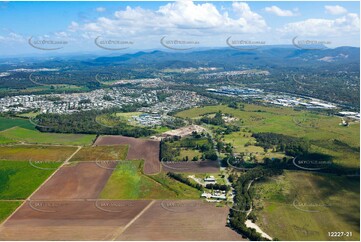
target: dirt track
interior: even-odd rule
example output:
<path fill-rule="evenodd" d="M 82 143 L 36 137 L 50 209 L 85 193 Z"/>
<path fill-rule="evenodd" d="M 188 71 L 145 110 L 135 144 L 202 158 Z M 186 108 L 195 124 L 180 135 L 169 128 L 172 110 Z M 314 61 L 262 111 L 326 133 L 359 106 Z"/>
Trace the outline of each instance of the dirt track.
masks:
<path fill-rule="evenodd" d="M 145 174 L 156 174 L 160 172 L 161 168 L 159 157 L 160 142 L 152 140 L 147 140 L 122 136 L 100 136 L 96 141 L 94 145 L 98 146 L 105 145 L 128 144 L 129 148 L 128 152 L 127 159 L 131 160 L 142 159 L 145 161 L 143 170 Z"/>

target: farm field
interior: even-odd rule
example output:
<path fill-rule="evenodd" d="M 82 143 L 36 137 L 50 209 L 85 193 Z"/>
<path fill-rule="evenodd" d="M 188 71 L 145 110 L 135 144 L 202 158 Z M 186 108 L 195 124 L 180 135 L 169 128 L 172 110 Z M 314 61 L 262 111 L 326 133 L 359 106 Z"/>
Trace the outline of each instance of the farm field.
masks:
<path fill-rule="evenodd" d="M 207 240 L 211 241 L 218 240 L 227 241 L 238 240 L 244 240 L 238 233 L 225 226 L 229 211 L 228 207 L 218 207 L 214 204 L 204 203 L 198 200 L 165 200 L 161 201 L 157 201 L 139 218 L 125 231 L 115 240 L 162 240 L 166 241 L 185 240 Z"/>
<path fill-rule="evenodd" d="M 16 126 L 32 130 L 35 130 L 35 126 L 34 125 L 30 123 L 28 119 L 16 118 L 4 117 L 0 117 L 0 131 L 8 129 Z"/>
<path fill-rule="evenodd" d="M 338 240 L 359 240 L 360 237 L 359 232 L 359 178 L 341 177 L 339 176 L 315 174 L 304 172 L 287 171 L 282 176 L 262 182 L 255 183 L 252 189 L 255 193 L 255 212 L 258 219 L 256 223 L 268 234 L 273 237 L 282 240 L 333 240 L 327 234 L 331 231 L 348 231 L 353 233 L 353 237 L 347 237 L 335 238 Z"/>
<path fill-rule="evenodd" d="M 199 191 L 172 179 L 161 173 L 161 174 L 149 176 L 142 174 L 143 165 L 143 161 L 125 161 L 119 163 L 109 179 L 100 196 L 103 199 L 158 199 L 181 198 L 199 198 L 200 195 Z"/>
<path fill-rule="evenodd" d="M 109 146 L 100 146 L 88 147 L 84 147 L 78 152 L 74 155 L 70 161 L 90 161 L 119 160 L 123 160 L 125 159 L 127 155 L 128 147 L 127 145 L 113 145 Z"/>
<path fill-rule="evenodd" d="M 93 141 L 96 137 L 95 135 L 81 134 L 71 134 L 49 133 L 43 133 L 39 131 L 35 130 L 31 130 L 19 127 L 14 127 L 0 132 L 0 136 L 10 140 L 18 142 L 22 142 L 36 144 L 52 144 L 75 145 L 91 145 Z"/>
<path fill-rule="evenodd" d="M 95 146 L 120 145 L 127 145 L 129 146 L 127 155 L 126 160 L 144 160 L 144 165 L 143 170 L 145 174 L 156 174 L 161 171 L 161 167 L 159 159 L 159 150 L 160 142 L 158 141 L 143 139 L 121 136 L 101 136 L 95 141 Z"/>
<path fill-rule="evenodd" d="M 0 223 L 4 221 L 12 212 L 16 210 L 17 207 L 21 205 L 22 202 L 20 201 L 1 201 L 0 199 Z"/>
<path fill-rule="evenodd" d="M 0 199 L 6 200 L 25 199 L 47 179 L 61 164 L 60 162 L 48 162 L 36 163 L 36 166 L 31 165 L 28 161 L 0 161 Z"/>
<path fill-rule="evenodd" d="M 72 154 L 76 151 L 76 147 L 57 146 L 31 145 L 15 145 L 11 146 L 0 146 L 0 160 L 23 160 L 36 162 L 39 161 L 64 161 Z"/>
<path fill-rule="evenodd" d="M 121 201 L 109 201 L 105 200 L 99 201 L 95 200 L 89 201 L 61 201 L 37 200 L 35 201 L 28 201 L 4 224 L 0 228 L 0 240 L 43 240 L 48 241 L 61 240 L 112 240 L 117 234 L 119 230 L 124 228 L 129 222 L 147 206 L 151 202 L 146 200 L 130 201 L 125 200 Z"/>
<path fill-rule="evenodd" d="M 41 187 L 32 197 L 32 199 L 40 200 L 44 199 L 48 200 L 49 199 L 86 199 L 90 198 L 95 199 L 97 198 L 111 175 L 116 163 L 79 162 L 71 164 L 65 165 L 58 170 L 56 174 Z"/>
<path fill-rule="evenodd" d="M 200 117 L 205 114 L 216 112 L 220 110 L 224 113 L 230 114 L 239 119 L 238 123 L 241 127 L 241 131 L 233 133 L 229 137 L 225 136 L 226 141 L 233 142 L 233 137 L 243 135 L 244 130 L 250 131 L 254 133 L 261 132 L 270 132 L 304 138 L 311 141 L 314 150 L 322 149 L 326 152 L 339 154 L 334 157 L 334 162 L 344 166 L 358 168 L 359 166 L 359 154 L 358 150 L 360 135 L 359 133 L 360 127 L 359 123 L 353 123 L 348 127 L 340 126 L 341 118 L 333 116 L 327 116 L 306 111 L 296 111 L 291 108 L 281 107 L 272 107 L 249 104 L 245 104 L 244 110 L 233 109 L 223 105 L 213 106 L 209 106 L 201 108 L 194 108 L 177 113 L 176 116 L 186 118 L 191 118 L 195 119 Z M 236 142 L 235 146 L 240 151 L 245 140 Z M 335 144 L 336 139 L 341 142 Z M 344 149 L 348 147 L 347 151 Z M 346 154 L 351 152 L 353 154 Z"/>

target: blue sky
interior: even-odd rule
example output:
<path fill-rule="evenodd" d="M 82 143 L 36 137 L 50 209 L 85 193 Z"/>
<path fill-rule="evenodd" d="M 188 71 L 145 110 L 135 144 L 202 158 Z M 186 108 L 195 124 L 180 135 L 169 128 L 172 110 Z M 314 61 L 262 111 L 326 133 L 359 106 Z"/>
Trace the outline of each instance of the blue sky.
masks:
<path fill-rule="evenodd" d="M 161 49 L 160 38 L 166 35 L 169 39 L 188 40 L 195 40 L 199 42 L 201 47 L 226 47 L 225 40 L 231 35 L 233 39 L 258 41 L 262 41 L 266 44 L 292 44 L 292 40 L 295 36 L 299 38 L 329 42 L 329 47 L 346 46 L 359 46 L 359 20 L 360 4 L 356 2 L 300 2 L 296 1 L 290 2 L 199 2 L 184 1 L 180 2 L 4 2 L 0 3 L 0 52 L 4 55 L 25 55 L 43 53 L 41 49 L 34 48 L 28 43 L 31 36 L 35 40 L 43 40 L 62 41 L 63 45 L 53 52 L 59 53 L 84 52 L 109 52 L 94 44 L 94 39 L 98 37 L 104 40 L 112 40 L 131 42 L 123 52 L 128 52 L 141 49 Z M 48 44 L 45 49 L 51 46 L 57 47 L 57 44 Z"/>

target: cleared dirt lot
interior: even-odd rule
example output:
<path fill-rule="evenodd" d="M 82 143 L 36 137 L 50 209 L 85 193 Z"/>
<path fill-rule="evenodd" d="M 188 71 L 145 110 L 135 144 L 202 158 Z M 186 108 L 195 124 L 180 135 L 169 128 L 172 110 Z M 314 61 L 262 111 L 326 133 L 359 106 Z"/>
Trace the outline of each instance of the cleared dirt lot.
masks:
<path fill-rule="evenodd" d="M 124 200 L 120 201 L 100 200 L 75 201 L 43 200 L 29 201 L 16 212 L 0 229 L 0 240 L 108 240 L 112 238 L 120 228 L 125 226 L 151 202 L 148 200 L 128 201 Z"/>
<path fill-rule="evenodd" d="M 192 134 L 192 132 L 196 132 L 200 133 L 204 131 L 205 129 L 202 127 L 198 125 L 189 125 L 191 126 L 182 127 L 178 129 L 168 131 L 163 133 L 163 136 L 178 136 L 183 137 Z"/>
<path fill-rule="evenodd" d="M 109 145 L 113 145 L 128 144 L 129 146 L 127 157 L 126 159 L 133 160 L 138 160 L 143 159 L 145 163 L 144 164 L 144 168 L 143 170 L 145 174 L 155 174 L 160 172 L 161 168 L 159 157 L 160 142 L 159 141 L 134 138 L 121 136 L 100 136 L 96 141 L 94 145 L 98 146 Z"/>
<path fill-rule="evenodd" d="M 229 228 L 225 226 L 229 209 L 226 207 L 216 208 L 214 204 L 204 203 L 198 200 L 175 200 L 171 201 L 158 201 L 155 203 L 126 230 L 115 240 L 203 240 L 244 240 L 241 236 Z"/>
<path fill-rule="evenodd" d="M 54 176 L 47 182 L 33 195 L 31 199 L 74 199 L 97 198 L 112 173 L 112 167 L 116 166 L 116 162 L 104 164 L 93 162 L 80 162 L 80 163 L 68 165 L 60 168 Z"/>
<path fill-rule="evenodd" d="M 215 173 L 219 172 L 220 167 L 218 161 L 202 161 L 196 162 L 190 161 L 188 162 L 163 162 L 162 165 L 162 170 L 166 172 L 171 172 L 178 173 L 176 172 L 183 173 Z"/>

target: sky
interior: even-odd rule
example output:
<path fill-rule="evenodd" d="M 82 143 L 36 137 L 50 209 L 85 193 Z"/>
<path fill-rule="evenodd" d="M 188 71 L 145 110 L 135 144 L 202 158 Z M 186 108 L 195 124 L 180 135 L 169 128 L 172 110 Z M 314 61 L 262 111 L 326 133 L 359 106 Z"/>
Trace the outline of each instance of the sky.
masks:
<path fill-rule="evenodd" d="M 169 49 L 180 50 L 207 47 L 236 47 L 246 45 L 273 45 L 284 44 L 289 45 L 301 43 L 322 43 L 331 48 L 342 46 L 360 46 L 360 3 L 340 1 L 304 2 L 300 1 L 284 2 L 266 1 L 268 2 L 226 1 L 197 2 L 188 0 L 170 2 L 166 1 L 156 2 L 16 2 L 0 2 L 0 56 L 8 56 L 62 53 L 87 53 L 110 54 L 156 49 Z"/>

